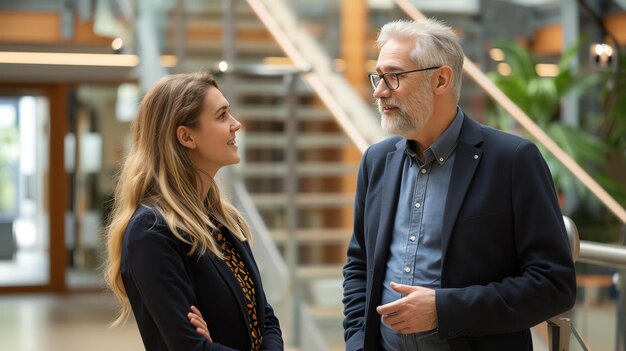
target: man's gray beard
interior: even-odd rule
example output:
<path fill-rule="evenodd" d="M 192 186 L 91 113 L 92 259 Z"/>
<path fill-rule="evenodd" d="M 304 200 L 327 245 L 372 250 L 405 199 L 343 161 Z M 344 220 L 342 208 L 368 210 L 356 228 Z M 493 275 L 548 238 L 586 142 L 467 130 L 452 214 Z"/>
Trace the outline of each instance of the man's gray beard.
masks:
<path fill-rule="evenodd" d="M 398 108 L 399 111 L 392 116 L 381 114 L 381 126 L 384 131 L 391 134 L 398 135 L 402 135 L 404 130 L 406 132 L 415 128 L 415 121 L 409 117 L 405 111 Z"/>
<path fill-rule="evenodd" d="M 378 109 L 381 115 L 381 126 L 384 131 L 391 134 L 407 137 L 408 134 L 423 128 L 432 112 L 433 108 L 429 98 L 426 94 L 419 92 L 409 97 L 408 105 L 415 106 L 415 111 L 406 111 L 405 104 L 401 104 L 395 99 L 386 99 L 389 104 L 395 106 L 399 109 L 394 115 L 386 116 L 383 113 L 381 103 L 384 99 L 378 99 L 377 102 Z"/>

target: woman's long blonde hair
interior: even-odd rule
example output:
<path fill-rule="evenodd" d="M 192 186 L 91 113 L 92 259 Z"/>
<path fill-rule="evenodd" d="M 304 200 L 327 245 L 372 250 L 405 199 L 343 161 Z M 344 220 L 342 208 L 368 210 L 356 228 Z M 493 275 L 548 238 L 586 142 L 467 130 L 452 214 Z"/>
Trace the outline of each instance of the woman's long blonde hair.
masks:
<path fill-rule="evenodd" d="M 212 179 L 207 194 L 199 197 L 200 177 L 185 149 L 178 141 L 176 133 L 177 126 L 199 127 L 199 118 L 207 90 L 218 87 L 217 83 L 208 73 L 196 73 L 170 75 L 160 80 L 145 96 L 140 105 L 136 119 L 131 126 L 132 142 L 130 151 L 123 163 L 115 188 L 114 201 L 107 233 L 108 258 L 105 270 L 105 280 L 120 302 L 120 313 L 113 325 L 124 322 L 132 310 L 121 278 L 121 259 L 123 238 L 126 227 L 137 208 L 143 204 L 148 204 L 156 209 L 163 216 L 173 236 L 190 245 L 190 255 L 195 253 L 202 255 L 208 251 L 222 258 L 211 232 L 217 229 L 215 221 L 223 224 L 241 241 L 250 239 L 250 231 L 245 221 L 233 206 L 221 199 L 217 185 Z M 189 236 L 181 236 L 181 230 Z"/>

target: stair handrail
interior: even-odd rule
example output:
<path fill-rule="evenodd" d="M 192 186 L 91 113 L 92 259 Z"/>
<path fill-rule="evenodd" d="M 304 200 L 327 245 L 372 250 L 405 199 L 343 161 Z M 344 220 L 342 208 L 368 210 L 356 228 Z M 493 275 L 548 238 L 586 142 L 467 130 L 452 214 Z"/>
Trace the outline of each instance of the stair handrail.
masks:
<path fill-rule="evenodd" d="M 278 250 L 268 229 L 265 224 L 246 187 L 241 179 L 227 176 L 228 181 L 226 181 L 232 190 L 234 197 L 234 202 L 249 222 L 253 232 L 254 242 L 252 248 L 262 277 L 267 298 L 274 308 L 275 312 L 280 318 L 284 331 L 291 326 L 292 339 L 304 350 L 329 351 L 328 346 L 325 342 L 319 329 L 303 301 L 290 290 L 291 284 L 291 278 L 287 264 Z M 287 339 L 287 344 L 291 343 Z"/>
<path fill-rule="evenodd" d="M 232 180 L 231 186 L 233 191 L 235 203 L 239 209 L 243 212 L 248 222 L 253 233 L 253 243 L 252 248 L 260 270 L 268 299 L 273 305 L 275 309 L 284 311 L 290 308 L 285 305 L 288 301 L 290 286 L 290 277 L 289 270 L 286 264 L 276 246 L 270 233 L 252 200 L 242 180 L 238 179 Z M 289 313 L 282 313 L 285 317 Z"/>
<path fill-rule="evenodd" d="M 624 224 L 626 224 L 626 210 L 607 192 L 574 160 L 564 151 L 518 106 L 507 96 L 470 60 L 465 55 L 463 68 L 464 72 L 471 78 L 497 103 L 505 110 L 561 163 L 593 194 Z M 421 13 L 409 0 L 393 0 L 409 17 L 415 20 L 426 19 L 426 16 Z"/>
<path fill-rule="evenodd" d="M 342 76 L 333 71 L 331 61 L 311 35 L 299 26 L 298 21 L 282 0 L 247 0 L 248 3 L 285 53 L 298 67 L 306 72 L 301 76 L 317 94 L 334 116 L 342 128 L 362 153 L 372 143 L 383 139 L 385 135 L 380 128 L 371 126 L 377 119 L 365 103 L 354 91 Z M 498 88 L 472 61 L 465 57 L 463 71 L 471 78 L 541 144 L 551 153 L 624 224 L 626 224 L 626 210 L 607 192 L 575 161 L 564 151 L 520 108 Z M 408 0 L 393 0 L 412 19 L 423 19 L 427 18 Z"/>
<path fill-rule="evenodd" d="M 296 67 L 303 71 L 301 77 L 319 97 L 357 148 L 362 152 L 371 144 L 383 139 L 387 136 L 378 125 L 378 117 L 367 104 L 354 90 L 343 76 L 333 70 L 332 61 L 311 35 L 300 27 L 291 10 L 285 5 L 284 0 L 246 0 L 259 19 L 265 26 L 278 44 Z"/>

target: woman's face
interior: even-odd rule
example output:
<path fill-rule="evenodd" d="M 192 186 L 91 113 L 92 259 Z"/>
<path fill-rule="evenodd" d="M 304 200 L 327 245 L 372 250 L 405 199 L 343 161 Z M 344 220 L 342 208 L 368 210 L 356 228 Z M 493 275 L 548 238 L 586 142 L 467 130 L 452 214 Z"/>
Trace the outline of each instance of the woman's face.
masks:
<path fill-rule="evenodd" d="M 235 164 L 240 161 L 235 140 L 235 134 L 241 127 L 241 123 L 234 118 L 230 113 L 229 103 L 218 88 L 210 87 L 205 96 L 201 113 L 199 117 L 199 125 L 194 129 L 190 128 L 189 133 L 194 142 L 195 148 L 190 148 L 190 156 L 195 166 L 213 176 L 214 176 L 220 168 L 226 165 Z"/>

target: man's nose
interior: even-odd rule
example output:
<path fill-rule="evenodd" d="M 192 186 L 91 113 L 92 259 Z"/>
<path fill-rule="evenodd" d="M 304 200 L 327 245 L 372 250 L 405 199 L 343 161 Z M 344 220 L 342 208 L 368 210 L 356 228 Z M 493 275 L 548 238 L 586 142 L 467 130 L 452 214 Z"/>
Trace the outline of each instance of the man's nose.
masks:
<path fill-rule="evenodd" d="M 386 83 L 382 80 L 381 80 L 376 88 L 373 93 L 373 97 L 379 99 L 377 98 L 388 97 L 391 93 L 391 89 L 388 88 Z"/>

